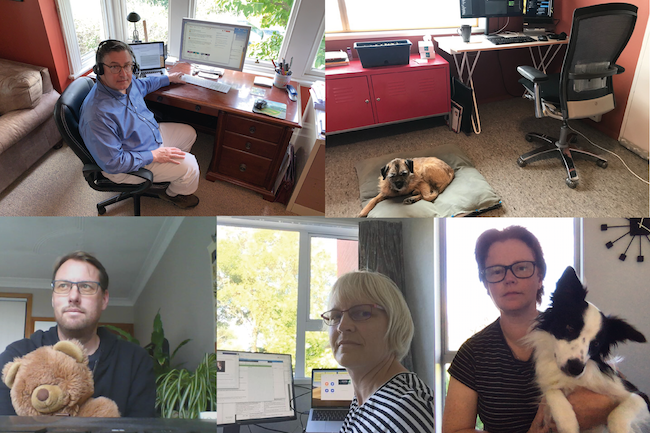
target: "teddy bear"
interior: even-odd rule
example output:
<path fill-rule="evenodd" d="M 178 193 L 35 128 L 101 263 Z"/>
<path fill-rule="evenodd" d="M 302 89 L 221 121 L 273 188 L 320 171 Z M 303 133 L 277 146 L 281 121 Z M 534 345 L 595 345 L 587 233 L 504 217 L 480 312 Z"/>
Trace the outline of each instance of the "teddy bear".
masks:
<path fill-rule="evenodd" d="M 11 389 L 10 393 L 13 406 L 18 416 L 55 415 L 89 417 L 121 417 L 115 401 L 105 397 L 92 398 L 94 391 L 93 375 L 88 366 L 88 357 L 82 344 L 76 340 L 63 340 L 52 346 L 43 346 L 5 365 L 2 371 L 2 380 Z"/>

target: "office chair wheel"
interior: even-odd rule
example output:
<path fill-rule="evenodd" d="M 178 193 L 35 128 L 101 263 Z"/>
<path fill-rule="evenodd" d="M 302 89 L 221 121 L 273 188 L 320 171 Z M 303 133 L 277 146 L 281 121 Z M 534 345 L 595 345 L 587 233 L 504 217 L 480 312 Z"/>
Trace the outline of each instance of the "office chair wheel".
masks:
<path fill-rule="evenodd" d="M 526 134 L 525 137 L 526 141 L 531 142 L 533 141 L 533 136 L 530 134 Z"/>
<path fill-rule="evenodd" d="M 598 160 L 597 163 L 598 166 L 604 169 L 607 168 L 609 162 L 605 161 Z"/>
<path fill-rule="evenodd" d="M 527 164 L 527 162 L 520 157 L 519 157 L 517 161 L 517 164 L 521 167 L 525 167 Z"/>
<path fill-rule="evenodd" d="M 98 205 L 97 207 L 98 211 L 99 216 L 100 215 L 104 215 L 106 212 L 106 208 L 103 206 Z"/>
<path fill-rule="evenodd" d="M 574 189 L 577 187 L 578 183 L 577 181 L 574 181 L 569 178 L 566 178 L 565 181 L 568 187 Z"/>

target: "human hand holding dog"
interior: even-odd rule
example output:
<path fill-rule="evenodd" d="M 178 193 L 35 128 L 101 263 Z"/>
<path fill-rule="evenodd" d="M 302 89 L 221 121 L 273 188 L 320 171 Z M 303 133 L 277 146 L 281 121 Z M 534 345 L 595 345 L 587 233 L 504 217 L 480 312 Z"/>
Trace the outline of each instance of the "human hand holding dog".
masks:
<path fill-rule="evenodd" d="M 545 413 L 546 403 L 544 398 L 539 406 L 535 417 L 527 433 L 549 433 L 550 429 L 555 427 L 549 413 L 549 416 L 545 418 Z"/>
<path fill-rule="evenodd" d="M 593 392 L 586 388 L 582 387 L 577 387 L 571 394 L 567 395 L 567 399 L 572 406 L 581 429 L 586 430 L 600 425 L 607 424 L 607 420 L 609 413 L 618 405 L 608 396 Z"/>

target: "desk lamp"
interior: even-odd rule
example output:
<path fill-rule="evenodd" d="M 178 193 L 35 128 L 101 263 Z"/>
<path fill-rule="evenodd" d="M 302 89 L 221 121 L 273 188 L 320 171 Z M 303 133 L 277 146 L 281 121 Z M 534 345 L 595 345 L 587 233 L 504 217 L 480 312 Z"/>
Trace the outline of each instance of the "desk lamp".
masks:
<path fill-rule="evenodd" d="M 133 43 L 138 43 L 142 42 L 139 39 L 139 34 L 136 27 L 136 23 L 141 20 L 140 15 L 134 12 L 131 12 L 127 17 L 127 21 L 134 23 L 134 30 L 132 40 Z"/>

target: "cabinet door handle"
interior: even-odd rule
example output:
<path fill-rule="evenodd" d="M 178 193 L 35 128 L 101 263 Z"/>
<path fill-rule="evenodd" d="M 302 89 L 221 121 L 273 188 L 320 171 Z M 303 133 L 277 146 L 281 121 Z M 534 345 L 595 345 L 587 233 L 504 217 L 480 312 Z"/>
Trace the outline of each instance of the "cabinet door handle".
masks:
<path fill-rule="evenodd" d="M 249 129 L 249 131 L 252 135 L 253 134 L 256 132 L 256 128 L 253 126 L 252 125 Z"/>
<path fill-rule="evenodd" d="M 246 142 L 245 147 L 248 150 L 250 150 L 252 146 L 250 142 Z"/>
<path fill-rule="evenodd" d="M 201 109 L 201 106 L 200 105 L 196 105 L 195 108 L 195 109 L 198 113 Z"/>
<path fill-rule="evenodd" d="M 367 100 L 366 98 L 365 103 L 367 103 L 368 105 L 369 101 L 368 98 Z"/>
<path fill-rule="evenodd" d="M 380 98 L 375 99 L 378 101 L 380 101 Z"/>
<path fill-rule="evenodd" d="M 240 164 L 239 169 L 241 172 L 245 172 L 246 168 L 247 168 L 246 165 L 247 164 L 242 164 L 244 163 Z"/>

